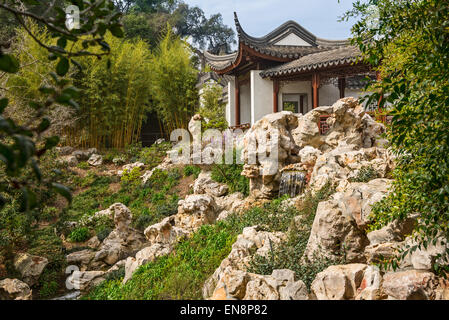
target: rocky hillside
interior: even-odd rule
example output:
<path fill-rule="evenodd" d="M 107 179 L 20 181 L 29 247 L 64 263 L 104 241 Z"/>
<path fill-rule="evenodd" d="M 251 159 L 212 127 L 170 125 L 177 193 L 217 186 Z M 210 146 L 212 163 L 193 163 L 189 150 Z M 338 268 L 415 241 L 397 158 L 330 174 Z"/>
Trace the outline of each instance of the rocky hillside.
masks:
<path fill-rule="evenodd" d="M 71 222 L 73 226 L 91 223 L 105 219 L 114 227 L 104 239 L 96 235 L 86 242 L 86 246 L 64 256 L 68 265 L 76 266 L 67 282 L 80 290 L 85 299 L 234 299 L 257 300 L 271 299 L 320 300 L 449 299 L 449 283 L 432 272 L 433 263 L 446 246 L 445 242 L 417 250 L 404 258 L 396 270 L 379 268 L 399 255 L 402 247 L 413 244 L 409 238 L 419 214 L 389 224 L 378 230 L 372 230 L 372 206 L 388 194 L 395 160 L 382 136 L 385 127 L 372 119 L 353 98 L 345 98 L 328 107 L 320 107 L 303 116 L 286 111 L 266 116 L 253 126 L 238 145 L 246 162 L 254 156 L 259 160 L 252 164 L 245 164 L 241 174 L 249 179 L 249 196 L 235 191 L 235 185 L 216 178 L 213 166 L 203 167 L 191 184 L 190 191 L 182 195 L 174 211 L 161 216 L 161 220 L 140 223 L 141 229 L 136 227 L 133 210 L 118 202 Z M 21 299 L 31 298 L 29 283 L 45 266 L 45 261 L 36 257 L 24 256 L 18 259 L 17 269 L 21 271 L 21 280 L 7 279 L 0 281 L 0 296 Z M 267 175 L 274 163 L 257 158 L 258 150 L 250 149 L 250 140 L 267 136 L 271 147 L 279 145 L 279 165 L 273 174 Z M 278 195 L 284 172 L 298 172 L 305 176 L 306 188 L 293 198 Z M 135 176 L 142 188 L 156 188 L 155 176 L 177 168 L 166 158 L 162 163 Z M 124 175 L 145 164 L 133 163 L 124 166 L 117 174 Z M 324 115 L 330 130 L 322 136 L 317 124 Z M 101 159 L 90 154 L 90 165 L 95 166 Z"/>

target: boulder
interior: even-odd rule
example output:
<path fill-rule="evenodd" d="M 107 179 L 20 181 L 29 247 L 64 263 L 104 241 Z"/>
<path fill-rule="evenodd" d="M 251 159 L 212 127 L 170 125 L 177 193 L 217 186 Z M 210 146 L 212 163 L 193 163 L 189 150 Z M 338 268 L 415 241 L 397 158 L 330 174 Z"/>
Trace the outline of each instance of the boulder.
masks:
<path fill-rule="evenodd" d="M 351 184 L 344 196 L 342 204 L 345 208 L 347 216 L 352 216 L 360 229 L 366 229 L 367 225 L 370 221 L 371 209 L 373 205 L 381 200 L 386 196 L 391 185 L 392 180 L 382 179 L 376 179 L 370 181 L 367 183 Z"/>
<path fill-rule="evenodd" d="M 372 204 L 380 200 L 387 195 L 391 181 L 386 179 L 377 179 L 364 183 L 351 183 L 346 186 L 346 192 L 337 192 L 327 201 L 319 203 L 309 239 L 305 252 L 305 256 L 312 262 L 317 257 L 338 258 L 344 252 L 348 262 L 360 262 L 364 263 L 366 261 L 364 253 L 365 249 L 369 242 L 365 232 L 370 217 Z"/>
<path fill-rule="evenodd" d="M 449 245 L 445 237 L 440 237 L 436 239 L 436 243 L 430 242 L 425 249 L 424 246 L 419 247 L 415 250 L 407 255 L 401 262 L 400 267 L 403 268 L 409 268 L 411 267 L 416 270 L 422 270 L 433 271 L 436 263 L 441 266 L 447 266 L 448 262 L 447 257 L 447 250 L 449 249 Z M 404 247 L 408 246 L 411 248 L 418 245 L 417 244 L 416 240 L 410 237 L 404 241 L 403 245 Z"/>
<path fill-rule="evenodd" d="M 27 253 L 21 253 L 15 256 L 14 262 L 14 266 L 17 271 L 21 274 L 22 280 L 30 286 L 37 284 L 38 280 L 44 269 L 48 265 L 48 260 L 47 258 L 31 255 Z"/>
<path fill-rule="evenodd" d="M 397 257 L 398 256 L 401 245 L 400 243 L 392 242 L 386 242 L 388 243 L 376 244 L 367 246 L 364 253 L 368 264 L 372 264 L 381 263 L 388 261 Z"/>
<path fill-rule="evenodd" d="M 25 283 L 17 279 L 11 279 L 7 278 L 7 279 L 0 280 L 0 300 L 32 300 L 32 291 L 29 286 Z"/>
<path fill-rule="evenodd" d="M 122 260 L 134 254 L 143 248 L 146 244 L 146 239 L 143 233 L 130 227 L 132 216 L 131 212 L 127 207 L 120 203 L 115 203 L 108 209 L 114 213 L 114 220 L 115 228 L 102 243 L 99 249 L 96 253 L 93 262 L 103 262 L 109 265 L 114 265 L 117 261 Z"/>
<path fill-rule="evenodd" d="M 296 279 L 294 272 L 286 269 L 280 270 L 274 270 L 271 275 L 263 276 L 250 273 L 241 270 L 237 270 L 227 267 L 211 296 L 210 300 L 309 300 L 308 290 L 302 281 Z"/>
<path fill-rule="evenodd" d="M 312 226 L 311 233 L 305 251 L 304 255 L 310 262 L 320 258 L 340 259 L 344 253 L 348 262 L 364 262 L 365 258 L 363 254 L 365 248 L 369 243 L 364 232 L 357 225 L 355 219 L 351 216 L 347 216 L 345 211 L 342 207 L 342 202 L 335 194 L 333 199 L 319 203 L 317 209 L 315 218 Z"/>
<path fill-rule="evenodd" d="M 414 270 L 408 270 L 404 271 L 396 272 L 386 274 L 383 279 L 383 287 L 385 292 L 391 299 L 406 300 L 431 300 L 435 299 L 435 292 L 439 284 L 438 280 L 434 274 L 426 271 Z"/>
<path fill-rule="evenodd" d="M 175 215 L 175 223 L 177 227 L 190 231 L 196 230 L 205 224 L 212 224 L 216 221 L 217 217 L 217 206 L 215 201 L 213 197 L 206 194 L 200 195 L 191 195 L 187 196 L 184 200 L 180 200 L 178 204 L 178 214 Z"/>
<path fill-rule="evenodd" d="M 77 150 L 72 153 L 72 156 L 77 157 L 75 158 L 79 161 L 84 161 L 88 160 L 91 154 L 90 155 L 88 151 L 79 150 Z"/>
<path fill-rule="evenodd" d="M 79 251 L 75 252 L 74 252 L 66 256 L 66 260 L 69 265 L 75 265 L 79 266 L 82 270 L 86 270 L 88 268 L 87 267 L 95 256 L 95 252 L 88 249 L 87 249 Z"/>
<path fill-rule="evenodd" d="M 194 194 L 207 194 L 212 196 L 219 197 L 224 196 L 228 191 L 228 186 L 224 184 L 219 183 L 215 181 L 211 178 L 211 172 L 201 172 L 197 178 L 194 183 Z"/>
<path fill-rule="evenodd" d="M 72 155 L 66 155 L 68 156 L 63 156 L 58 159 L 58 162 L 62 164 L 66 165 L 70 167 L 74 167 L 78 165 L 79 162 L 78 161 L 76 157 Z"/>
<path fill-rule="evenodd" d="M 104 276 L 106 272 L 100 271 L 74 271 L 67 279 L 67 284 L 73 288 L 82 292 L 87 292 L 92 288 L 96 286 L 105 280 Z"/>
<path fill-rule="evenodd" d="M 223 197 L 219 197 L 215 198 L 216 203 L 219 211 L 223 211 L 224 210 L 230 213 L 238 212 L 244 204 L 244 196 L 242 193 L 238 192 Z"/>
<path fill-rule="evenodd" d="M 102 165 L 103 161 L 103 157 L 100 155 L 96 154 L 92 154 L 88 160 L 88 164 L 95 167 Z"/>
<path fill-rule="evenodd" d="M 354 300 L 383 300 L 389 298 L 384 292 L 382 285 L 383 281 L 382 274 L 378 267 L 372 266 L 368 266 L 364 271 L 364 275 L 361 284 L 357 290 L 357 294 Z"/>
<path fill-rule="evenodd" d="M 257 226 L 244 228 L 243 233 L 238 236 L 236 241 L 232 246 L 230 254 L 221 263 L 214 273 L 205 283 L 203 287 L 203 296 L 205 299 L 213 297 L 231 297 L 241 299 L 245 294 L 243 293 L 235 295 L 229 292 L 225 295 L 224 285 L 231 287 L 229 281 L 234 283 L 234 288 L 236 280 L 233 277 L 241 278 L 242 274 L 240 271 L 246 272 L 249 263 L 254 255 L 266 256 L 270 251 L 270 246 L 277 244 L 286 239 L 286 234 L 279 232 L 272 232 L 260 231 Z M 241 292 L 235 288 L 232 292 Z M 248 278 L 243 277 L 244 284 Z M 226 279 L 230 279 L 228 282 Z"/>
<path fill-rule="evenodd" d="M 401 220 L 396 220 L 390 223 L 386 226 L 378 230 L 373 231 L 368 233 L 367 236 L 369 240 L 371 245 L 384 243 L 391 242 L 400 242 L 404 240 L 406 236 L 411 234 L 415 227 L 417 222 L 416 216 L 412 216 Z"/>
<path fill-rule="evenodd" d="M 179 228 L 175 226 L 175 216 L 171 216 L 166 218 L 159 223 L 149 226 L 144 232 L 145 235 L 150 244 L 157 244 L 155 243 L 163 244 L 172 245 L 176 243 L 179 239 L 188 235 L 189 234 L 186 230 Z"/>
<path fill-rule="evenodd" d="M 87 245 L 88 247 L 92 249 L 96 249 L 101 245 L 101 241 L 99 240 L 97 236 L 96 236 L 92 237 L 92 238 L 88 240 Z"/>
<path fill-rule="evenodd" d="M 364 278 L 365 271 L 367 270 L 368 266 L 364 264 L 349 264 L 347 265 L 343 265 L 331 266 L 318 274 L 312 284 L 311 289 L 312 295 L 318 300 L 350 300 L 355 298 Z"/>
<path fill-rule="evenodd" d="M 74 148 L 69 146 L 65 146 L 63 147 L 56 147 L 55 149 L 58 153 L 59 155 L 64 156 L 71 155 L 73 153 L 74 149 Z"/>

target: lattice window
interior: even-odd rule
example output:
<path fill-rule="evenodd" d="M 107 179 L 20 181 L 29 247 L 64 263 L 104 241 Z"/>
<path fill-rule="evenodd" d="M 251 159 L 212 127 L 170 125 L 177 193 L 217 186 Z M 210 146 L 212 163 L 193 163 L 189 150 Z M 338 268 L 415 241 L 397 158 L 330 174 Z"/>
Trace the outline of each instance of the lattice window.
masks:
<path fill-rule="evenodd" d="M 330 128 L 327 122 L 327 119 L 330 117 L 325 115 L 324 116 L 320 116 L 319 123 L 319 131 L 321 135 L 325 135 L 329 130 Z"/>

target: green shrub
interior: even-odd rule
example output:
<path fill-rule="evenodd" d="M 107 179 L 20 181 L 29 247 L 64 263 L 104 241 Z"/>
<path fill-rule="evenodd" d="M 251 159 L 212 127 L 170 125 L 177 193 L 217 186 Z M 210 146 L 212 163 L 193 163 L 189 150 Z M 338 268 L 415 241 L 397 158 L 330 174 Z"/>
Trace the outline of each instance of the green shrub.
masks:
<path fill-rule="evenodd" d="M 90 165 L 85 161 L 78 163 L 77 167 L 84 170 L 88 170 L 90 167 Z"/>
<path fill-rule="evenodd" d="M 121 178 L 121 182 L 122 186 L 126 186 L 140 184 L 141 182 L 142 171 L 140 167 L 135 167 L 130 170 L 126 169 L 124 170 Z"/>
<path fill-rule="evenodd" d="M 197 166 L 189 165 L 188 165 L 184 167 L 184 176 L 188 177 L 193 175 L 194 178 L 197 179 L 201 171 L 201 168 Z"/>
<path fill-rule="evenodd" d="M 241 175 L 241 173 L 243 170 L 243 164 L 232 164 L 218 164 L 213 165 L 211 175 L 212 179 L 217 182 L 224 183 L 228 186 L 231 193 L 240 192 L 246 196 L 250 195 L 249 194 L 249 179 Z"/>
<path fill-rule="evenodd" d="M 349 179 L 350 182 L 361 182 L 365 183 L 377 178 L 378 176 L 378 174 L 376 170 L 371 166 L 363 166 L 359 171 L 356 177 Z"/>
<path fill-rule="evenodd" d="M 89 239 L 89 234 L 90 236 L 89 229 L 86 227 L 79 227 L 81 228 L 77 228 L 72 231 L 69 236 L 69 240 L 73 242 L 83 242 Z"/>
<path fill-rule="evenodd" d="M 140 161 L 149 166 L 150 170 L 161 163 L 166 156 L 166 152 L 170 150 L 172 146 L 170 142 L 163 142 L 159 144 L 154 144 L 148 148 L 142 148 L 139 152 L 137 157 L 138 161 Z"/>

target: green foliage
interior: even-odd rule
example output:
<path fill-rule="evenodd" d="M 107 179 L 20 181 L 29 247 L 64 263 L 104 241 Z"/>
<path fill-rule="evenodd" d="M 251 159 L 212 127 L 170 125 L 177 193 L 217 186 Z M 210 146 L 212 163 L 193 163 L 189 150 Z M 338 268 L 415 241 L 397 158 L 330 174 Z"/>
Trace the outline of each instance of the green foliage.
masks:
<path fill-rule="evenodd" d="M 137 184 L 141 183 L 141 181 L 142 171 L 140 167 L 135 167 L 130 170 L 126 169 L 124 170 L 121 178 L 121 182 L 122 186 L 136 185 Z"/>
<path fill-rule="evenodd" d="M 191 60 L 191 53 L 187 44 L 177 37 L 173 35 L 168 25 L 165 37 L 160 42 L 153 57 L 151 66 L 152 84 L 153 103 L 152 108 L 157 114 L 162 121 L 165 127 L 165 132 L 171 132 L 175 129 L 180 128 L 186 128 L 195 107 L 198 101 L 198 93 L 196 88 L 197 78 L 197 71 L 194 67 Z"/>
<path fill-rule="evenodd" d="M 14 48 L 13 52 L 6 54 L 3 50 L 3 43 L 0 47 L 0 71 L 10 74 L 21 72 L 41 61 L 58 61 L 48 74 L 48 79 L 39 86 L 40 97 L 23 96 L 20 103 L 27 104 L 35 111 L 26 117 L 27 121 L 22 126 L 4 112 L 10 100 L 2 95 L 0 99 L 0 160 L 5 168 L 6 177 L 0 176 L 0 193 L 5 193 L 19 200 L 21 211 L 28 211 L 39 206 L 35 193 L 31 190 L 34 185 L 41 185 L 60 194 L 71 202 L 71 195 L 68 189 L 43 175 L 39 167 L 39 160 L 46 152 L 56 146 L 59 142 L 59 136 L 42 136 L 51 126 L 51 122 L 46 115 L 54 103 L 77 109 L 78 105 L 75 99 L 79 98 L 79 92 L 65 77 L 69 70 L 70 64 L 79 65 L 75 58 L 81 56 L 94 55 L 98 57 L 105 55 L 109 52 L 109 47 L 103 38 L 107 29 L 117 36 L 121 30 L 119 24 L 120 14 L 112 14 L 115 8 L 110 2 L 105 2 L 89 5 L 79 1 L 70 1 L 82 7 L 83 13 L 79 19 L 80 29 L 68 30 L 65 25 L 66 19 L 64 8 L 61 3 L 53 3 L 51 7 L 38 1 L 9 1 L 2 3 L 2 10 L 14 15 L 15 21 L 24 28 L 31 38 L 49 53 L 48 59 L 35 59 L 31 66 L 25 64 L 17 57 L 25 48 Z M 52 43 L 40 40 L 42 35 L 36 23 L 51 28 L 52 32 Z M 22 174 L 25 169 L 31 169 L 34 173 L 34 177 L 23 178 Z M 83 40 L 83 49 L 76 50 L 77 46 L 69 46 L 68 41 L 75 45 Z M 0 194 L 0 209 L 4 207 L 6 200 L 4 196 Z M 44 8 L 45 11 L 33 15 L 32 10 Z M 92 49 L 102 47 L 103 52 L 92 52 Z M 15 190 L 8 189 L 7 186 L 12 186 Z M 3 80 L 1 88 L 5 90 Z"/>
<path fill-rule="evenodd" d="M 142 148 L 139 152 L 137 157 L 137 161 L 139 161 L 149 166 L 149 170 L 153 168 L 160 164 L 166 156 L 166 152 L 170 150 L 172 147 L 171 143 L 167 142 L 163 142 L 159 144 L 154 144 L 148 148 Z"/>
<path fill-rule="evenodd" d="M 201 171 L 201 168 L 197 166 L 189 165 L 188 165 L 184 167 L 184 176 L 192 176 L 192 174 L 194 178 L 197 179 Z"/>
<path fill-rule="evenodd" d="M 81 161 L 83 162 L 79 162 L 77 166 L 77 167 L 81 169 L 86 170 L 90 168 L 90 165 L 86 162 L 88 161 Z"/>
<path fill-rule="evenodd" d="M 359 171 L 356 177 L 349 179 L 350 182 L 365 182 L 365 183 L 377 178 L 378 176 L 378 174 L 376 170 L 371 166 L 363 166 Z"/>
<path fill-rule="evenodd" d="M 402 219 L 413 213 L 421 213 L 420 219 L 414 235 L 419 244 L 407 250 L 404 254 L 422 246 L 435 242 L 438 236 L 449 238 L 449 159 L 449 81 L 449 2 L 436 0 L 414 1 L 373 0 L 364 2 L 358 1 L 354 4 L 354 8 L 347 16 L 361 16 L 360 21 L 353 27 L 354 41 L 364 53 L 364 59 L 377 67 L 382 77 L 381 81 L 372 85 L 370 89 L 376 93 L 369 97 L 368 102 L 377 100 L 382 96 L 381 104 L 387 106 L 389 114 L 393 116 L 392 123 L 388 130 L 388 138 L 397 157 L 397 167 L 394 173 L 393 192 L 379 205 L 374 208 L 375 220 L 372 227 L 378 228 L 395 219 Z M 377 9 L 379 19 L 372 24 L 372 11 Z M 436 269 L 441 267 L 436 264 Z"/>
<path fill-rule="evenodd" d="M 310 191 L 305 197 L 298 210 L 293 210 L 293 214 L 289 216 L 289 223 L 288 238 L 285 242 L 278 244 L 270 244 L 271 250 L 267 256 L 263 256 L 255 255 L 249 265 L 248 271 L 259 274 L 270 275 L 275 269 L 289 269 L 294 271 L 297 277 L 305 283 L 308 288 L 309 288 L 316 275 L 331 265 L 340 264 L 344 264 L 344 258 L 338 259 L 332 259 L 321 257 L 317 257 L 313 262 L 307 261 L 303 261 L 303 255 L 307 245 L 315 215 L 319 202 L 327 200 L 329 196 L 333 194 L 335 190 L 329 182 L 319 191 L 313 196 Z M 295 220 L 292 220 L 294 214 Z"/>
<path fill-rule="evenodd" d="M 89 234 L 90 236 L 89 229 L 86 227 L 79 227 L 81 228 L 77 228 L 71 232 L 69 236 L 69 240 L 73 242 L 83 242 L 89 239 Z"/>
<path fill-rule="evenodd" d="M 202 130 L 204 131 L 208 129 L 217 129 L 223 131 L 227 129 L 228 125 L 227 121 L 225 117 L 225 105 L 222 101 L 223 90 L 221 86 L 217 84 L 211 83 L 213 84 L 206 84 L 203 88 L 201 96 L 201 102 L 199 110 L 199 114 L 206 120 L 202 122 Z"/>
<path fill-rule="evenodd" d="M 110 34 L 106 34 L 105 38 L 113 50 L 107 60 L 105 59 L 99 62 L 94 58 L 89 57 L 80 60 L 83 70 L 76 75 L 78 85 L 82 90 L 79 118 L 75 126 L 76 131 L 70 138 L 72 145 L 81 144 L 93 147 L 110 147 L 118 149 L 137 141 L 140 136 L 140 129 L 148 111 L 151 94 L 151 69 L 151 53 L 144 41 L 133 41 L 116 39 Z M 81 136 L 79 132 L 85 133 Z"/>
<path fill-rule="evenodd" d="M 218 182 L 227 184 L 231 193 L 240 192 L 246 196 L 250 195 L 249 194 L 249 179 L 241 175 L 241 173 L 243 170 L 243 164 L 237 164 L 235 160 L 232 164 L 213 164 L 211 175 L 212 179 Z M 238 153 L 234 149 L 234 160 Z"/>

